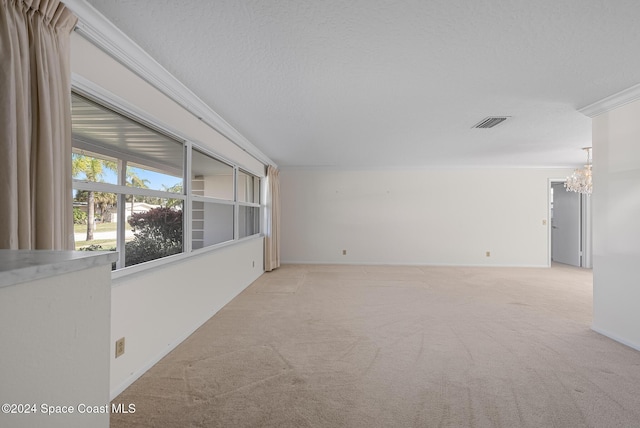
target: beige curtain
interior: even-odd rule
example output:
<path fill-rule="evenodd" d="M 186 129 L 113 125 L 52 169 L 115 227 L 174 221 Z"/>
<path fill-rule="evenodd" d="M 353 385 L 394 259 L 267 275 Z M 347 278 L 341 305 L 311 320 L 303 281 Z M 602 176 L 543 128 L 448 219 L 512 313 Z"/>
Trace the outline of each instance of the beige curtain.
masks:
<path fill-rule="evenodd" d="M 2 62 L 0 69 L 0 249 L 72 249 L 73 241 L 72 215 L 70 69 L 69 51 L 70 34 L 78 19 L 58 0 L 0 0 L 0 57 Z"/>
<path fill-rule="evenodd" d="M 266 219 L 264 262 L 265 270 L 272 271 L 280 266 L 280 195 L 279 170 L 272 166 L 268 166 L 267 171 L 267 176 Z"/>

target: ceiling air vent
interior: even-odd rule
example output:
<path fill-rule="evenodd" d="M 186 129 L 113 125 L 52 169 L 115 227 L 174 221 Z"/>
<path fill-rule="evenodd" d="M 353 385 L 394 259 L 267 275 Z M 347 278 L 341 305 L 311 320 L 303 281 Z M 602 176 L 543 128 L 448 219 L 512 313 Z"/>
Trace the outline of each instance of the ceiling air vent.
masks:
<path fill-rule="evenodd" d="M 509 116 L 490 116 L 485 118 L 481 121 L 472 127 L 473 128 L 478 128 L 485 129 L 494 127 L 501 123 L 507 119 L 511 117 Z"/>

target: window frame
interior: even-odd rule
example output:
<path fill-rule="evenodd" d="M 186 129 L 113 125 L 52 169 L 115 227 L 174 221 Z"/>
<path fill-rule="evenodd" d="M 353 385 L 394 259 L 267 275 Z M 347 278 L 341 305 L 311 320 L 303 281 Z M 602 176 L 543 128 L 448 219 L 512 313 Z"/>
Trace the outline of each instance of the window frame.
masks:
<path fill-rule="evenodd" d="M 237 241 L 237 235 L 236 231 L 237 221 L 237 210 L 235 200 L 237 199 L 236 190 L 236 165 L 227 160 L 215 155 L 212 151 L 197 144 L 191 142 L 190 149 L 188 156 L 192 164 L 193 158 L 193 152 L 196 151 L 210 158 L 231 168 L 232 176 L 232 199 L 227 199 L 203 195 L 196 195 L 194 189 L 192 189 L 192 169 L 189 170 L 189 177 L 188 179 L 190 187 L 189 191 L 191 215 L 189 219 L 191 228 L 193 227 L 193 202 L 201 202 L 204 204 L 213 204 L 224 205 L 233 207 L 233 212 L 232 239 L 211 245 L 202 246 L 201 248 L 193 249 L 193 229 L 190 232 L 190 241 L 189 243 L 191 252 L 199 252 L 214 247 L 232 242 Z"/>
<path fill-rule="evenodd" d="M 264 237 L 262 215 L 264 208 L 260 203 L 239 202 L 237 191 L 237 175 L 239 170 L 259 179 L 259 188 L 254 190 L 258 195 L 259 201 L 262 201 L 262 188 L 265 177 L 251 172 L 243 166 L 224 157 L 202 144 L 184 136 L 181 132 L 165 125 L 158 120 L 122 98 L 73 73 L 72 78 L 71 92 L 142 125 L 169 138 L 182 145 L 183 149 L 182 193 L 177 193 L 151 189 L 145 189 L 123 185 L 126 175 L 126 161 L 144 164 L 138 157 L 128 156 L 106 147 L 80 140 L 80 145 L 76 146 L 75 138 L 72 142 L 72 148 L 118 159 L 118 185 L 71 178 L 73 189 L 117 193 L 118 197 L 118 211 L 124 210 L 124 200 L 126 195 L 144 196 L 177 199 L 182 200 L 183 224 L 183 244 L 181 253 L 164 257 L 130 266 L 124 267 L 125 223 L 119 219 L 117 236 L 118 268 L 111 273 L 113 279 L 156 267 L 239 243 L 249 239 L 258 239 Z M 193 240 L 193 201 L 199 201 L 233 206 L 233 239 L 194 250 L 192 246 Z M 233 167 L 233 200 L 229 200 L 193 195 L 191 179 L 192 155 L 194 149 L 218 161 Z M 239 206 L 257 206 L 259 219 L 259 232 L 239 239 L 238 230 L 238 222 Z"/>
<path fill-rule="evenodd" d="M 261 205 L 262 197 L 262 188 L 263 182 L 262 178 L 240 167 L 236 167 L 235 179 L 236 185 L 235 193 L 236 199 L 236 219 L 235 223 L 237 224 L 236 232 L 237 232 L 236 236 L 238 240 L 250 238 L 254 236 L 262 233 L 262 222 L 263 210 Z M 253 207 L 258 209 L 257 215 L 258 223 L 258 233 L 253 234 L 242 237 L 239 236 L 239 215 L 240 207 Z M 238 197 L 239 192 L 237 188 L 238 184 L 237 182 L 238 172 L 241 172 L 247 176 L 258 180 L 258 185 L 256 190 L 254 180 L 253 189 L 254 201 L 257 196 L 258 202 L 240 201 Z"/>

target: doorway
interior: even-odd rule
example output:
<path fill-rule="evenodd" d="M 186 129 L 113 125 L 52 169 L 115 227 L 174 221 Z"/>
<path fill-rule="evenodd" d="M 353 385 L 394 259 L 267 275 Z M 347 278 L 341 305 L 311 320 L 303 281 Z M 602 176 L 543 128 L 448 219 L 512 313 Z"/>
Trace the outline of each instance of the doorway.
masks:
<path fill-rule="evenodd" d="M 591 268 L 591 240 L 590 197 L 576 192 L 567 192 L 564 186 L 565 179 L 558 179 L 549 181 L 549 217 L 550 221 L 549 234 L 549 266 L 554 262 L 580 267 Z"/>

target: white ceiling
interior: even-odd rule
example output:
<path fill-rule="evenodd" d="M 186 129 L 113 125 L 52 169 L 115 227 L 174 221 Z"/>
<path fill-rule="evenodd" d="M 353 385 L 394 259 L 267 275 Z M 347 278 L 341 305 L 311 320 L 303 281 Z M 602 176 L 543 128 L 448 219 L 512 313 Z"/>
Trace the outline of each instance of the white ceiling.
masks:
<path fill-rule="evenodd" d="M 591 144 L 591 120 L 576 110 L 640 82 L 640 0 L 287 0 L 87 0 L 279 166 L 381 167 L 476 166 L 574 166 L 585 162 L 583 147 Z M 513 118 L 492 129 L 471 129 L 473 125 L 489 115 L 507 115 Z"/>

